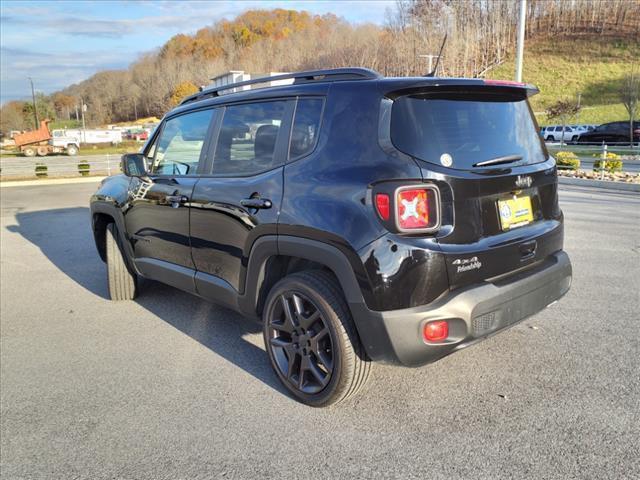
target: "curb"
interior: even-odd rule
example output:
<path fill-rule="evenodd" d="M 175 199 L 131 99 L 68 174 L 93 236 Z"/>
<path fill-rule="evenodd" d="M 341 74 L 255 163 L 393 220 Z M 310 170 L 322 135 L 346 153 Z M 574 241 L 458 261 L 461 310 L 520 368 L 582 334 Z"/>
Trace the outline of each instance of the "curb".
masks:
<path fill-rule="evenodd" d="M 34 180 L 12 181 L 4 181 L 0 182 L 0 188 L 20 187 L 29 186 L 54 185 L 68 184 L 93 183 L 101 181 L 107 176 L 89 176 L 91 177 L 70 178 L 50 179 Z"/>
<path fill-rule="evenodd" d="M 616 182 L 612 181 L 594 180 L 566 177 L 559 176 L 558 179 L 558 183 L 562 184 L 586 187 L 598 188 L 621 191 L 640 192 L 640 184 L 634 183 Z"/>

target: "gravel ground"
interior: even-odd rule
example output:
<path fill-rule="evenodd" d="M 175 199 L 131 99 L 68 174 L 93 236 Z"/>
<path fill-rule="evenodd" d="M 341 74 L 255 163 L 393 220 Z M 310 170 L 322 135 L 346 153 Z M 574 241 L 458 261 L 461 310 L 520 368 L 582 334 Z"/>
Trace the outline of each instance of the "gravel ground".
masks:
<path fill-rule="evenodd" d="M 508 331 L 429 366 L 413 369 L 378 365 L 366 390 L 357 398 L 330 409 L 311 409 L 293 401 L 278 383 L 267 362 L 258 326 L 233 313 L 166 286 L 149 282 L 136 302 L 113 303 L 107 300 L 105 269 L 95 251 L 89 226 L 88 199 L 96 184 L 2 188 L 0 290 L 0 474 L 2 478 L 151 478 L 155 479 L 202 478 L 466 478 L 481 479 L 512 478 L 603 479 L 640 478 L 640 226 L 640 196 L 563 186 L 560 199 L 566 215 L 566 248 L 574 264 L 573 288 L 562 301 Z"/>

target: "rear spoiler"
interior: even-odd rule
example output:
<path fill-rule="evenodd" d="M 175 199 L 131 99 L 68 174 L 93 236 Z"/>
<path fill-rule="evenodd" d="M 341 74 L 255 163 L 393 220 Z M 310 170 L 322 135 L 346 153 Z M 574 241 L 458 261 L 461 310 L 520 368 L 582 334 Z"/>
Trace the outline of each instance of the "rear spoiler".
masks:
<path fill-rule="evenodd" d="M 515 94 L 519 94 L 525 97 L 530 97 L 540 92 L 535 85 L 525 83 L 506 80 L 478 79 L 452 78 L 395 78 L 393 79 L 383 80 L 380 82 L 384 95 L 390 99 L 394 99 L 400 96 L 408 95 L 430 91 L 449 91 L 458 93 L 462 93 L 466 91 L 477 91 L 485 88 L 494 91 L 510 91 Z"/>

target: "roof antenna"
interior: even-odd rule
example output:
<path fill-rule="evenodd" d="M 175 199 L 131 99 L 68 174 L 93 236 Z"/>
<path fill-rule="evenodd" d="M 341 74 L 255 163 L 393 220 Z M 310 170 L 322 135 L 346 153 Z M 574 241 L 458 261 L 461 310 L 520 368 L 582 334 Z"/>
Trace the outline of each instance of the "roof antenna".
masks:
<path fill-rule="evenodd" d="M 448 34 L 446 32 L 438 55 L 436 61 L 434 68 L 431 72 L 427 73 L 426 77 L 434 77 L 437 71 L 438 66 L 440 59 L 442 55 L 443 49 L 447 40 L 447 38 Z"/>

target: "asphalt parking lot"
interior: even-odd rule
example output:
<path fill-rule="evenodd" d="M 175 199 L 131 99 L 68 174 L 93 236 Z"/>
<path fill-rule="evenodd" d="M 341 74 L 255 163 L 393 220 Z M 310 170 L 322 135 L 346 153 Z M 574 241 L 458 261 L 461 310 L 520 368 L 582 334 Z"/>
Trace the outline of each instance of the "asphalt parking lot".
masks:
<path fill-rule="evenodd" d="M 95 251 L 89 225 L 88 199 L 96 184 L 1 188 L 0 337 L 0 474 L 2 478 L 352 478 L 504 478 L 613 479 L 640 478 L 640 195 L 563 186 L 560 200 L 566 216 L 566 248 L 574 264 L 574 284 L 564 300 L 504 333 L 424 368 L 412 369 L 377 365 L 371 383 L 359 397 L 327 410 L 312 409 L 295 402 L 281 389 L 264 353 L 259 327 L 231 312 L 171 288 L 149 281 L 136 302 L 113 303 L 106 299 L 105 267 Z"/>

